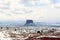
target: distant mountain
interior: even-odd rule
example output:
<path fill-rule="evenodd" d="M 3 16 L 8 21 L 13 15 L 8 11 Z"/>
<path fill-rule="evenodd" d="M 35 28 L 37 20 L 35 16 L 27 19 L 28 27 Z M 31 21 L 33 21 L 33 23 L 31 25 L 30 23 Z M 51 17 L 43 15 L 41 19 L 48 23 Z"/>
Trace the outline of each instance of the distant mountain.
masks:
<path fill-rule="evenodd" d="M 40 26 L 49 26 L 60 27 L 60 23 L 52 23 L 40 22 L 35 22 L 35 25 Z"/>
<path fill-rule="evenodd" d="M 2 21 L 1 20 L 0 25 L 11 25 L 9 24 L 14 25 L 24 25 L 24 22 L 22 21 Z"/>
<path fill-rule="evenodd" d="M 26 22 L 24 21 L 2 21 L 1 20 L 0 25 L 25 25 Z M 32 23 L 36 26 L 49 26 L 60 27 L 60 23 L 52 23 L 40 22 L 34 22 Z M 27 24 L 30 25 L 32 24 Z"/>
<path fill-rule="evenodd" d="M 47 24 L 43 22 L 42 22 L 35 22 L 34 24 L 37 26 L 43 26 Z"/>

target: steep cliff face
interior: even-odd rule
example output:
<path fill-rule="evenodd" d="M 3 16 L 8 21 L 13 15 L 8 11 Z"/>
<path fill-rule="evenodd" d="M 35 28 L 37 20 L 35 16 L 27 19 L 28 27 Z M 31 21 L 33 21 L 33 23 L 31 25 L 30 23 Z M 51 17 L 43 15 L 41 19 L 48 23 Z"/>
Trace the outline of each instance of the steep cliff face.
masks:
<path fill-rule="evenodd" d="M 33 20 L 26 20 L 26 24 L 24 25 L 29 26 L 34 26 L 35 24 L 34 25 Z"/>

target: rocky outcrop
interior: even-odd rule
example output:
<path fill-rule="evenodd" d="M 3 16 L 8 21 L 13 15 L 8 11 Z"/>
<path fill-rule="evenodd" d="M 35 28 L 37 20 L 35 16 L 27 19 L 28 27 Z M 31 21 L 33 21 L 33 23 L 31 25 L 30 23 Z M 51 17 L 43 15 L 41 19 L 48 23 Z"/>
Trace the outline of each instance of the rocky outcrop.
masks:
<path fill-rule="evenodd" d="M 35 26 L 34 22 L 32 21 L 34 20 L 26 20 L 25 26 Z"/>

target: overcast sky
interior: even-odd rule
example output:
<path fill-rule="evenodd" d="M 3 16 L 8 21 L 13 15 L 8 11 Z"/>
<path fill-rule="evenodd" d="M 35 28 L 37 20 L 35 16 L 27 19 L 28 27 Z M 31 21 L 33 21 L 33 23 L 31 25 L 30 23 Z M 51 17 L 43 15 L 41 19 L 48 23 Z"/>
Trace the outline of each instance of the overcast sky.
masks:
<path fill-rule="evenodd" d="M 6 21 L 4 20 L 12 20 L 16 21 L 23 20 L 23 21 L 27 19 L 31 19 L 38 22 L 60 22 L 60 0 L 0 0 L 0 22 L 2 20 Z"/>

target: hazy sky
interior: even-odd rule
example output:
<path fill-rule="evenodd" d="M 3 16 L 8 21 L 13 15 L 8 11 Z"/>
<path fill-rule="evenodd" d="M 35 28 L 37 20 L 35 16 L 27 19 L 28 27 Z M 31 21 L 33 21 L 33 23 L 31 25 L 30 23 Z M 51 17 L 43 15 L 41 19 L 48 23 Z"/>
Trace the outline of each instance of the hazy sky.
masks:
<path fill-rule="evenodd" d="M 16 21 L 30 19 L 34 19 L 32 20 L 36 21 L 40 22 L 38 21 L 43 22 L 60 22 L 60 0 L 0 0 L 0 20 L 12 20 Z"/>

